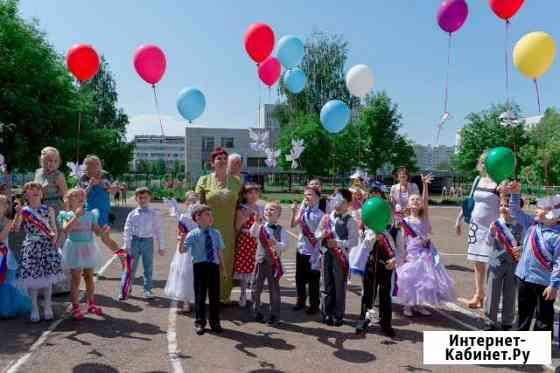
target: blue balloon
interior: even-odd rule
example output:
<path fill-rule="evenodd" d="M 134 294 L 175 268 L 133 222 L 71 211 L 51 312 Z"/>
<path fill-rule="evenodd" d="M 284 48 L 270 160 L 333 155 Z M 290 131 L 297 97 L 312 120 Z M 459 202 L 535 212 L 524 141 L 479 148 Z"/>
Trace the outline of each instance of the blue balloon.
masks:
<path fill-rule="evenodd" d="M 326 103 L 322 108 L 320 114 L 320 120 L 325 129 L 329 132 L 334 134 L 339 132 L 343 130 L 346 126 L 350 120 L 351 114 L 349 107 L 343 102 L 339 100 L 331 100 Z"/>
<path fill-rule="evenodd" d="M 278 43 L 277 56 L 278 59 L 285 68 L 289 69 L 297 66 L 301 63 L 304 56 L 304 45 L 301 39 L 295 36 L 291 35 L 286 35 L 281 38 Z"/>
<path fill-rule="evenodd" d="M 297 67 L 293 69 L 287 70 L 284 74 L 283 80 L 285 87 L 286 85 L 287 90 L 294 94 L 298 94 L 305 88 L 306 84 L 306 77 L 303 71 Z"/>
<path fill-rule="evenodd" d="M 204 94 L 200 90 L 195 88 L 187 87 L 182 90 L 179 94 L 177 100 L 177 107 L 180 114 L 187 120 L 191 122 L 200 116 L 204 112 L 206 104 L 206 100 Z"/>

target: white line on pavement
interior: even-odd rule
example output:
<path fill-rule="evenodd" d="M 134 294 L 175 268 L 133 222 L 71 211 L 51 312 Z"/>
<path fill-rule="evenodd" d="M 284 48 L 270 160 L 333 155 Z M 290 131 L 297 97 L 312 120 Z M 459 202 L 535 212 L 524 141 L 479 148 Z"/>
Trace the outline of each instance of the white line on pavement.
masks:
<path fill-rule="evenodd" d="M 40 348 L 44 344 L 51 333 L 65 320 L 69 317 L 69 312 L 71 308 L 71 304 L 66 308 L 65 312 L 61 318 L 56 320 L 50 324 L 49 328 L 42 333 L 41 335 L 30 348 L 28 352 L 17 360 L 15 363 L 7 368 L 6 373 L 15 373 L 27 362 L 34 352 Z M 110 265 L 118 256 L 113 255 L 102 267 L 97 273 L 98 277 L 94 277 L 94 283 L 97 282 L 98 278 L 105 272 Z"/>
<path fill-rule="evenodd" d="M 170 305 L 168 321 L 167 339 L 168 343 L 168 354 L 171 365 L 174 373 L 184 373 L 179 354 L 181 353 L 178 347 L 176 330 L 177 310 L 177 301 L 173 300 Z"/>

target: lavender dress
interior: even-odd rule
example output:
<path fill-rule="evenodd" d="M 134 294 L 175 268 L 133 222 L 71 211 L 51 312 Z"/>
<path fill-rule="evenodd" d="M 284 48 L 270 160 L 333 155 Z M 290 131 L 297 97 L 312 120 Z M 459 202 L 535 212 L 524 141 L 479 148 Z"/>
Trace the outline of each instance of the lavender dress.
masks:
<path fill-rule="evenodd" d="M 416 234 L 419 237 L 413 238 L 409 236 L 404 237 L 404 242 L 406 245 L 407 257 L 407 261 L 396 269 L 397 273 L 397 277 L 398 291 L 397 296 L 401 303 L 408 306 L 428 304 L 432 305 L 436 305 L 446 301 L 454 302 L 456 298 L 454 288 L 454 282 L 449 275 L 441 261 L 434 246 L 430 241 L 429 247 L 424 247 L 421 242 L 421 237 L 427 237 L 431 230 L 431 226 L 424 220 L 413 220 L 408 217 L 404 219 Z"/>

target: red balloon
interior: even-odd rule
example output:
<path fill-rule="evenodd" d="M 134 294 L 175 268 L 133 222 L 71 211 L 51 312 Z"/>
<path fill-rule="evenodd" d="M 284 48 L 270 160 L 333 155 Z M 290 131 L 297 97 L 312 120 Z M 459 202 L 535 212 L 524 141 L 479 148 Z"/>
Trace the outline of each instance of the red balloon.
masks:
<path fill-rule="evenodd" d="M 494 13 L 500 18 L 507 21 L 513 17 L 519 10 L 522 6 L 525 0 L 489 0 L 489 4 Z"/>
<path fill-rule="evenodd" d="M 269 57 L 273 50 L 275 42 L 275 38 L 274 33 L 270 26 L 260 23 L 253 23 L 245 33 L 244 41 L 245 49 L 249 56 L 258 64 L 262 62 Z"/>
<path fill-rule="evenodd" d="M 259 65 L 258 69 L 258 73 L 259 77 L 263 83 L 270 87 L 275 84 L 278 80 L 280 76 L 281 72 L 281 65 L 279 61 L 276 57 L 270 57 L 263 62 L 263 63 Z"/>
<path fill-rule="evenodd" d="M 80 81 L 86 81 L 95 76 L 99 69 L 100 61 L 98 54 L 92 46 L 83 44 L 77 44 L 68 50 L 66 60 L 68 68 L 73 75 Z"/>
<path fill-rule="evenodd" d="M 158 46 L 151 44 L 141 46 L 136 50 L 133 61 L 135 69 L 141 78 L 148 83 L 153 85 L 159 82 L 165 73 L 166 67 L 166 58 L 164 53 Z"/>

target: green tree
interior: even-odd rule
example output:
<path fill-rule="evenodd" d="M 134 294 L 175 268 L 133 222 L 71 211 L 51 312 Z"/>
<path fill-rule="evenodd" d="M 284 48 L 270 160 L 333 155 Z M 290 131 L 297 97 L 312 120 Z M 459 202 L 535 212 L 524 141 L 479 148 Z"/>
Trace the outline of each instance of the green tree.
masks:
<path fill-rule="evenodd" d="M 548 185 L 558 185 L 560 182 L 560 114 L 556 108 L 548 108 L 545 113 L 542 120 L 533 128 L 528 131 L 526 144 L 521 148 L 520 155 L 523 165 L 522 176 L 530 181 Z"/>
<path fill-rule="evenodd" d="M 457 153 L 453 161 L 453 166 L 466 174 L 469 178 L 474 178 L 477 172 L 476 167 L 479 158 L 482 153 L 487 150 L 494 147 L 503 146 L 513 148 L 519 150 L 520 145 L 526 143 L 526 135 L 522 123 L 514 123 L 509 126 L 505 126 L 500 117 L 506 110 L 507 105 L 492 105 L 489 109 L 474 113 L 470 113 L 466 118 L 467 122 L 461 130 L 461 142 Z M 516 117 L 520 118 L 520 110 L 517 105 L 513 105 L 512 111 Z M 522 156 L 520 159 L 520 165 L 524 165 Z"/>
<path fill-rule="evenodd" d="M 150 162 L 149 162 L 145 160 L 140 160 L 138 163 L 137 168 L 137 172 L 139 173 L 146 174 L 150 174 L 151 172 L 151 167 Z"/>
<path fill-rule="evenodd" d="M 26 22 L 18 13 L 18 2 L 14 0 L 0 0 L 0 93 L 0 123 L 13 124 L 12 130 L 1 131 L 2 143 L 11 145 L 4 147 L 4 154 L 12 167 L 27 170 L 37 168 L 37 158 L 41 148 L 48 145 L 57 147 L 60 151 L 64 162 L 76 159 L 77 122 L 78 114 L 82 110 L 82 120 L 80 142 L 81 159 L 87 154 L 97 154 L 104 160 L 104 167 L 117 176 L 127 171 L 132 154 L 132 146 L 126 143 L 124 136 L 124 129 L 128 121 L 122 110 L 116 108 L 117 99 L 114 81 L 105 62 L 102 67 L 99 75 L 90 82 L 83 85 L 81 95 L 77 86 L 67 70 L 62 56 L 56 53 L 47 40 L 45 34 L 39 31 L 37 22 Z"/>
<path fill-rule="evenodd" d="M 161 176 L 161 175 L 165 175 L 166 171 L 166 166 L 165 161 L 160 159 L 152 163 L 152 172 L 153 174 Z"/>
<path fill-rule="evenodd" d="M 287 122 L 287 115 L 294 112 L 319 113 L 324 104 L 328 101 L 334 99 L 342 100 L 351 106 L 358 105 L 359 101 L 351 96 L 345 85 L 344 69 L 348 52 L 348 43 L 339 35 L 331 35 L 320 32 L 315 32 L 305 41 L 305 54 L 300 68 L 305 72 L 307 80 L 306 88 L 300 93 L 296 95 L 289 92 L 280 81 L 279 90 L 280 94 L 286 98 L 287 106 L 279 108 L 278 118 L 283 123 Z"/>

